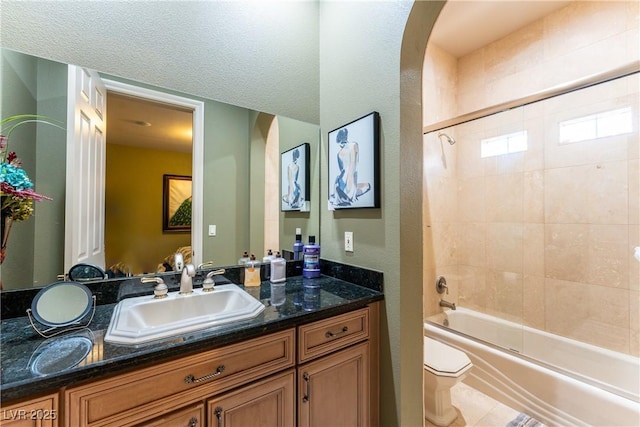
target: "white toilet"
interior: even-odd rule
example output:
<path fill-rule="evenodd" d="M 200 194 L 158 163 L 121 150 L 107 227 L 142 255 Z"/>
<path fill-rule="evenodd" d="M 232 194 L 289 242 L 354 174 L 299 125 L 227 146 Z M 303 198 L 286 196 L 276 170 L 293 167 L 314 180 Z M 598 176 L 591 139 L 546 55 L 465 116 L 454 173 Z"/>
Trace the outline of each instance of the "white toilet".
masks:
<path fill-rule="evenodd" d="M 464 378 L 473 365 L 465 353 L 428 337 L 424 337 L 424 372 L 423 376 L 424 398 L 424 409 L 425 417 L 432 423 L 439 426 L 449 426 L 457 417 L 457 413 L 451 403 L 450 389 L 458 382 Z"/>

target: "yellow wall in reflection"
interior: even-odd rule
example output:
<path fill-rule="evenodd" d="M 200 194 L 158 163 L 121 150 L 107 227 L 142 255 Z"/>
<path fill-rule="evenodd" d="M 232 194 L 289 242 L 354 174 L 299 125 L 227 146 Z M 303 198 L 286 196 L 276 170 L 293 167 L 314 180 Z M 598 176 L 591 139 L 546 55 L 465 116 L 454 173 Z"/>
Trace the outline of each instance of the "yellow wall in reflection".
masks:
<path fill-rule="evenodd" d="M 163 174 L 191 175 L 192 167 L 191 153 L 181 153 L 146 149 L 113 144 L 107 144 L 106 193 L 106 223 L 105 227 L 106 263 L 107 268 L 121 261 L 131 266 L 133 275 L 155 271 L 164 258 L 174 252 L 178 247 L 190 245 L 190 232 L 163 233 L 162 228 L 163 196 Z"/>

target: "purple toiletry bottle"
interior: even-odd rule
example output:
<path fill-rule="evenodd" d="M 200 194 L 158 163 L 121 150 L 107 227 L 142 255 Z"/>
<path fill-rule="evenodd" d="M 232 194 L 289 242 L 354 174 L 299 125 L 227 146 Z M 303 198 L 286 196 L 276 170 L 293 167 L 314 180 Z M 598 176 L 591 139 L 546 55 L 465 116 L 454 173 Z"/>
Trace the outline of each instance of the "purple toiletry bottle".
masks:
<path fill-rule="evenodd" d="M 317 278 L 321 276 L 320 265 L 320 246 L 315 243 L 315 236 L 309 236 L 309 243 L 303 246 L 303 278 Z"/>
<path fill-rule="evenodd" d="M 302 238 L 301 234 L 296 234 L 296 239 L 294 244 L 293 245 L 293 260 L 302 260 L 303 258 L 303 249 L 304 245 L 302 242 Z"/>

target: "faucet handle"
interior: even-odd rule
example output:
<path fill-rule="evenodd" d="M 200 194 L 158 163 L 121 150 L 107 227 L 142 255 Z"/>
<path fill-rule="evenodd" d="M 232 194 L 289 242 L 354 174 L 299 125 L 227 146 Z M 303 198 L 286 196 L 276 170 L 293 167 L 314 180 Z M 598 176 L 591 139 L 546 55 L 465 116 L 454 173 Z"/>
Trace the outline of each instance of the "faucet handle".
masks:
<path fill-rule="evenodd" d="M 154 282 L 158 284 L 154 288 L 154 298 L 159 299 L 167 297 L 168 291 L 168 287 L 164 282 L 162 278 L 156 277 L 143 277 L 141 280 L 142 283 L 147 283 Z"/>
<path fill-rule="evenodd" d="M 205 292 L 210 292 L 214 290 L 215 282 L 213 278 L 214 275 L 222 274 L 226 271 L 223 269 L 218 269 L 220 270 L 215 270 L 208 272 L 202 284 L 202 291 Z"/>
<path fill-rule="evenodd" d="M 439 276 L 436 282 L 436 291 L 440 294 L 444 293 L 446 290 L 446 294 L 449 294 L 448 288 L 445 277 L 443 276 Z"/>
<path fill-rule="evenodd" d="M 212 276 L 217 275 L 224 274 L 226 270 L 224 269 L 217 269 L 219 270 L 214 270 L 207 273 L 206 278 L 212 278 Z"/>

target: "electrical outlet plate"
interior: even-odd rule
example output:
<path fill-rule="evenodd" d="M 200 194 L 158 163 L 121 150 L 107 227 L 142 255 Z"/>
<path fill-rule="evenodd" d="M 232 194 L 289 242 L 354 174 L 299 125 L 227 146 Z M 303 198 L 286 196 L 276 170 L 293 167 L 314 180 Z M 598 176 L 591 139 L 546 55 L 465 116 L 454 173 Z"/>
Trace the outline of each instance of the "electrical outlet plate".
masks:
<path fill-rule="evenodd" d="M 345 251 L 349 252 L 353 252 L 354 251 L 353 232 L 345 232 L 344 242 L 345 250 Z"/>

